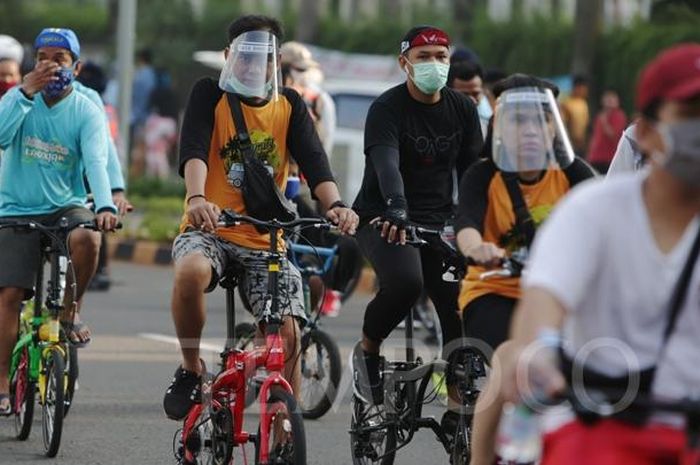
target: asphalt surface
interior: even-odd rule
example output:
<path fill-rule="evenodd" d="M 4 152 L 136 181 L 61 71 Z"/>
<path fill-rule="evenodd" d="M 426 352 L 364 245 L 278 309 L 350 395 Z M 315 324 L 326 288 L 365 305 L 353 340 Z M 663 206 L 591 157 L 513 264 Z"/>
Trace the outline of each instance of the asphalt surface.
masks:
<path fill-rule="evenodd" d="M 75 402 L 65 423 L 60 451 L 55 459 L 44 458 L 41 431 L 41 409 L 37 406 L 31 436 L 22 443 L 14 439 L 13 419 L 0 419 L 0 464 L 152 464 L 176 464 L 172 450 L 173 437 L 180 424 L 166 418 L 162 410 L 162 396 L 179 362 L 179 352 L 170 315 L 170 296 L 172 288 L 172 271 L 166 267 L 144 266 L 115 262 L 112 266 L 113 287 L 107 292 L 90 292 L 86 295 L 83 315 L 94 332 L 92 344 L 80 351 L 80 377 Z M 344 367 L 339 396 L 331 410 L 322 419 L 305 421 L 309 465 L 343 465 L 352 463 L 349 444 L 350 398 L 349 372 L 346 365 L 350 349 L 359 336 L 364 309 L 368 296 L 358 295 L 346 302 L 337 318 L 325 319 L 324 328 L 335 337 L 341 349 Z M 448 457 L 432 432 L 424 430 L 417 433 L 411 444 L 398 452 L 395 464 L 448 464 Z M 208 318 L 203 346 L 213 349 L 202 353 L 209 367 L 215 366 L 218 359 L 217 349 L 225 336 L 225 307 L 223 290 L 218 289 L 208 298 Z M 401 338 L 386 343 L 385 354 L 401 356 Z M 252 433 L 257 427 L 255 413 L 246 413 L 246 424 Z M 443 406 L 427 406 L 426 413 L 440 419 Z M 253 464 L 253 444 L 246 447 L 248 462 Z M 246 463 L 238 452 L 234 457 L 235 464 Z M 239 311 L 239 321 L 251 318 Z"/>

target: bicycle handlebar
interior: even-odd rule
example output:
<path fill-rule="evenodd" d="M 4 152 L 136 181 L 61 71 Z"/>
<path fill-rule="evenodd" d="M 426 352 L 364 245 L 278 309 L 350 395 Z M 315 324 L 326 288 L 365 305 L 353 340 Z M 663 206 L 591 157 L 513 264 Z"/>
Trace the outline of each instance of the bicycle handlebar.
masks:
<path fill-rule="evenodd" d="M 417 247 L 428 245 L 430 243 L 424 238 L 435 238 L 450 249 L 456 252 L 456 249 L 451 238 L 446 237 L 447 235 L 445 231 L 440 229 L 433 229 L 413 224 L 409 224 L 404 227 L 404 231 L 406 232 L 406 240 L 405 244 Z M 371 225 L 377 230 L 381 230 L 383 226 L 383 221 L 377 221 Z"/>
<path fill-rule="evenodd" d="M 0 224 L 0 229 L 22 229 L 37 230 L 46 233 L 66 232 L 67 233 L 77 228 L 87 229 L 95 231 L 100 231 L 94 220 L 87 221 L 69 225 L 66 218 L 61 218 L 58 225 L 47 226 L 35 221 L 17 222 Z M 121 223 L 117 223 L 115 229 L 121 229 L 123 225 Z"/>
<path fill-rule="evenodd" d="M 219 219 L 218 226 L 227 227 L 238 225 L 242 223 L 250 224 L 267 230 L 276 229 L 290 229 L 299 226 L 308 226 L 326 230 L 330 230 L 336 227 L 323 218 L 298 218 L 294 220 L 286 222 L 282 222 L 275 219 L 268 221 L 261 220 L 245 215 L 240 215 L 229 210 L 223 210 Z"/>
<path fill-rule="evenodd" d="M 504 258 L 501 262 L 501 268 L 484 272 L 479 275 L 479 279 L 483 281 L 495 278 L 516 278 L 521 277 L 527 260 L 527 249 L 524 248 L 514 251 L 509 257 Z"/>

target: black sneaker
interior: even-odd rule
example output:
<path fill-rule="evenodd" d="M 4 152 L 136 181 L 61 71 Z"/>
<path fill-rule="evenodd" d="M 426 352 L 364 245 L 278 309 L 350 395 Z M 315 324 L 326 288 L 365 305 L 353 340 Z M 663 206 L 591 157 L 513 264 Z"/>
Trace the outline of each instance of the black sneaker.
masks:
<path fill-rule="evenodd" d="M 381 368 L 383 364 L 383 358 L 378 354 L 365 352 L 361 347 L 359 341 L 351 354 L 351 365 L 353 376 L 353 388 L 355 396 L 368 404 L 381 405 L 384 403 L 384 389 Z"/>
<path fill-rule="evenodd" d="M 201 402 L 201 387 L 202 377 L 196 373 L 179 367 L 176 371 L 170 385 L 166 391 L 163 402 L 164 410 L 168 418 L 179 421 L 185 418 L 193 404 Z"/>

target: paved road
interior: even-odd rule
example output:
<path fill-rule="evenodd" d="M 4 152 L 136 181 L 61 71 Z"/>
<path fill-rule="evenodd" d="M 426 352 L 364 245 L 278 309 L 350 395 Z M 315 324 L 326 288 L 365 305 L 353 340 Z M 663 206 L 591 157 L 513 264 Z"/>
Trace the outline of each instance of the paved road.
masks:
<path fill-rule="evenodd" d="M 86 296 L 84 315 L 95 333 L 94 341 L 80 353 L 81 376 L 76 401 L 64 426 L 63 439 L 59 455 L 50 463 L 75 465 L 142 464 L 174 464 L 172 440 L 178 424 L 165 418 L 161 407 L 162 395 L 179 360 L 177 347 L 172 341 L 174 333 L 170 318 L 169 306 L 172 274 L 169 268 L 140 266 L 124 263 L 113 263 L 114 286 L 108 293 L 90 293 Z M 309 455 L 308 465 L 344 465 L 350 463 L 348 426 L 350 415 L 349 405 L 348 372 L 346 368 L 341 385 L 341 394 L 330 412 L 320 420 L 305 422 Z M 43 455 L 40 410 L 35 417 L 34 427 L 28 442 L 15 441 L 12 420 L 0 419 L 0 464 L 47 464 Z M 348 352 L 360 331 L 366 296 L 357 296 L 345 304 L 338 318 L 326 320 L 326 328 L 336 337 L 346 362 Z M 430 431 L 418 433 L 413 442 L 397 455 L 396 464 L 448 464 L 447 456 Z M 224 293 L 218 289 L 210 298 L 207 327 L 205 332 L 206 344 L 214 349 L 220 345 L 225 335 Z M 204 354 L 209 366 L 214 366 L 219 355 L 212 351 Z M 428 407 L 427 412 L 439 418 L 441 407 Z M 387 350 L 389 355 L 400 347 L 398 339 Z M 253 446 L 248 446 L 248 456 L 252 457 Z M 248 415 L 247 422 L 253 424 L 254 416 Z M 243 464 L 239 455 L 234 463 Z"/>

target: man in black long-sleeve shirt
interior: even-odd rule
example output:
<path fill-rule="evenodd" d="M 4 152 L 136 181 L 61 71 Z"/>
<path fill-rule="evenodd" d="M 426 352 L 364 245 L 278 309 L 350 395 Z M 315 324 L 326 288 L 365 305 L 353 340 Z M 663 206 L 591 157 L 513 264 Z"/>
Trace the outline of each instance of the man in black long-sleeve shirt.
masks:
<path fill-rule="evenodd" d="M 407 75 L 407 81 L 387 91 L 376 99 L 369 111 L 365 127 L 365 144 L 366 164 L 362 186 L 353 206 L 360 217 L 359 244 L 376 271 L 380 289 L 366 309 L 363 328 L 363 337 L 354 354 L 354 368 L 367 367 L 366 377 L 356 372 L 356 394 L 369 402 L 380 404 L 383 396 L 379 370 L 379 350 L 382 342 L 406 315 L 418 298 L 424 287 L 435 306 L 440 318 L 445 346 L 461 335 L 457 309 L 458 284 L 442 281 L 442 257 L 433 250 L 405 246 L 405 227 L 408 222 L 440 228 L 454 213 L 455 193 L 459 177 L 477 158 L 483 143 L 477 110 L 471 100 L 457 92 L 445 87 L 449 66 L 449 36 L 433 26 L 418 26 L 408 32 L 401 43 L 400 65 Z M 381 222 L 381 231 L 369 223 Z"/>

